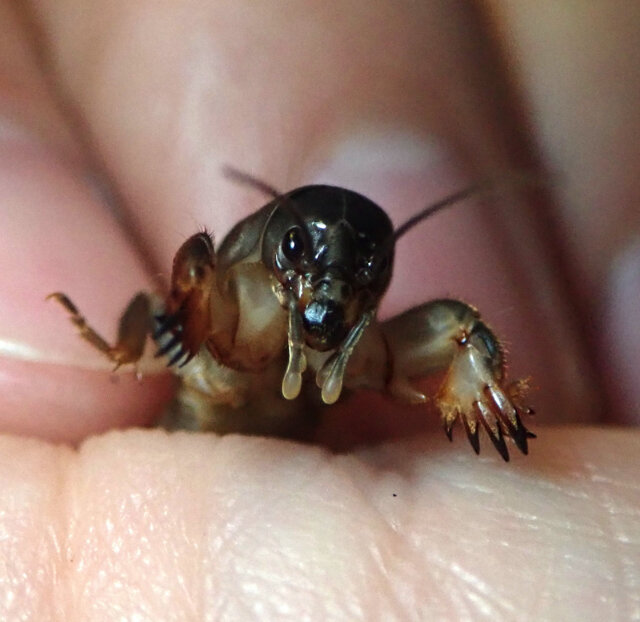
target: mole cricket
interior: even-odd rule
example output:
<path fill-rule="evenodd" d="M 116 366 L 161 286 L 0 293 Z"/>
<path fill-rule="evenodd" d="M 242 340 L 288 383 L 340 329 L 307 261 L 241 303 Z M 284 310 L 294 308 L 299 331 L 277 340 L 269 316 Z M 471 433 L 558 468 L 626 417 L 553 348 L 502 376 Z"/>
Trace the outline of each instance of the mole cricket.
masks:
<path fill-rule="evenodd" d="M 149 335 L 157 345 L 157 356 L 168 356 L 168 364 L 181 379 L 181 387 L 161 423 L 167 427 L 259 434 L 288 434 L 311 421 L 323 405 L 334 404 L 345 390 L 374 389 L 405 403 L 424 404 L 428 398 L 411 383 L 433 373 L 442 373 L 444 379 L 434 398 L 446 433 L 450 440 L 454 423 L 459 419 L 475 452 L 479 453 L 479 431 L 482 427 L 505 462 L 510 460 L 505 437 L 510 437 L 521 452 L 528 454 L 528 438 L 536 438 L 523 424 L 520 416 L 534 412 L 520 404 L 526 381 L 507 382 L 504 348 L 473 306 L 452 298 L 429 301 L 381 323 L 376 312 L 392 276 L 395 243 L 410 229 L 435 213 L 483 190 L 483 185 L 467 188 L 423 209 L 395 230 L 384 209 L 357 192 L 328 185 L 307 185 L 282 194 L 266 183 L 234 169 L 226 169 L 227 176 L 269 194 L 271 201 L 233 227 L 215 250 L 212 236 L 204 230 L 187 239 L 174 256 L 170 292 L 164 301 L 156 295 L 137 293 L 122 315 L 115 345 L 111 345 L 91 327 L 68 296 L 60 292 L 51 294 L 66 310 L 81 336 L 118 366 L 138 363 Z"/>

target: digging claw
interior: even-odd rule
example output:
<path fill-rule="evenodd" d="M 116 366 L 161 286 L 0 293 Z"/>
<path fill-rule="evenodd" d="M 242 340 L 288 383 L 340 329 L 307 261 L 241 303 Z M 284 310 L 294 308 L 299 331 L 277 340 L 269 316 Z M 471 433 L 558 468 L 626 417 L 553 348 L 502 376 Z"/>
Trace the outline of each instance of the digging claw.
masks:
<path fill-rule="evenodd" d="M 167 367 L 171 367 L 179 362 L 185 355 L 185 354 L 184 350 L 180 347 L 178 350 L 171 358 L 167 363 Z M 183 365 L 187 362 L 184 362 L 179 365 L 179 367 L 185 366 Z"/>
<path fill-rule="evenodd" d="M 168 316 L 164 315 L 159 315 L 155 317 L 155 318 L 159 325 L 153 333 L 152 336 L 155 341 L 160 338 L 167 333 L 177 328 L 180 320 L 180 315 L 177 313 Z"/>
<path fill-rule="evenodd" d="M 177 346 L 181 343 L 181 338 L 180 334 L 174 334 L 168 342 L 158 349 L 154 356 L 158 358 L 166 355 Z"/>
<path fill-rule="evenodd" d="M 445 421 L 443 424 L 444 430 L 450 442 L 454 441 L 453 440 L 453 425 L 454 421 L 448 422 Z"/>
<path fill-rule="evenodd" d="M 492 408 L 492 410 L 499 423 L 503 426 L 518 448 L 524 455 L 528 455 L 528 438 L 536 438 L 527 429 L 522 422 L 520 415 L 519 409 L 507 395 L 495 387 L 486 387 L 485 393 Z M 528 414 L 534 412 L 529 408 L 525 408 L 524 412 Z"/>
<path fill-rule="evenodd" d="M 486 360 L 474 346 L 463 343 L 463 347 L 454 360 L 437 398 L 438 405 L 442 413 L 447 435 L 451 439 L 451 429 L 456 419 L 460 418 L 465 428 L 469 441 L 475 452 L 479 453 L 478 435 L 480 426 L 486 431 L 493 445 L 504 460 L 509 462 L 509 454 L 506 438 L 511 438 L 518 449 L 524 454 L 528 454 L 528 439 L 535 437 L 522 423 L 521 415 L 530 411 L 520 404 L 520 398 L 528 386 L 524 380 L 501 387 L 501 380 L 495 377 L 493 369 L 486 364 Z"/>
<path fill-rule="evenodd" d="M 522 423 L 517 411 L 515 414 L 515 426 L 510 421 L 508 428 L 509 434 L 514 441 L 519 450 L 526 456 L 528 453 L 528 434 L 530 434 L 526 428 Z"/>
<path fill-rule="evenodd" d="M 479 437 L 479 426 L 483 427 L 497 451 L 507 463 L 510 459 L 506 438 L 511 438 L 516 446 L 524 455 L 528 455 L 528 439 L 536 438 L 536 435 L 528 430 L 521 421 L 520 414 L 516 409 L 512 419 L 502 414 L 490 409 L 486 403 L 478 401 L 474 403 L 474 411 L 470 416 L 465 414 L 459 415 L 464 427 L 469 441 L 476 454 L 480 452 Z M 443 425 L 448 438 L 452 441 L 452 429 L 455 419 Z"/>
<path fill-rule="evenodd" d="M 505 462 L 508 462 L 510 458 L 507 446 L 506 445 L 505 440 L 500 423 L 496 420 L 493 427 L 485 417 L 479 417 L 479 421 L 486 431 L 494 446 Z"/>
<path fill-rule="evenodd" d="M 469 441 L 475 453 L 480 454 L 479 435 L 479 431 L 478 427 L 477 422 L 472 426 L 466 417 L 462 415 L 463 424 Z"/>

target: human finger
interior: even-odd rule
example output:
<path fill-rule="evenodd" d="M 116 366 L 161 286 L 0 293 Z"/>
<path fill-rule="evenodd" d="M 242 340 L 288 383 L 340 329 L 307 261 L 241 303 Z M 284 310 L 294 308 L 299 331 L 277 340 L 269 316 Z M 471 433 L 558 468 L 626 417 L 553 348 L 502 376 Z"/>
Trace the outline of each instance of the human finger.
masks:
<path fill-rule="evenodd" d="M 321 178 L 355 186 L 383 202 L 397 222 L 417 208 L 476 178 L 511 169 L 524 148 L 508 103 L 509 92 L 493 62 L 480 14 L 461 4 L 453 11 L 433 2 L 411 13 L 392 6 L 366 13 L 357 2 L 342 7 L 354 20 L 336 20 L 329 7 L 318 13 L 283 14 L 266 8 L 241 11 L 236 4 L 194 4 L 148 14 L 113 4 L 110 20 L 83 22 L 81 40 L 67 36 L 68 14 L 59 3 L 38 5 L 32 13 L 46 46 L 43 55 L 53 64 L 59 88 L 79 116 L 110 177 L 129 208 L 134 227 L 158 271 L 167 271 L 174 250 L 189 233 L 204 224 L 220 235 L 242 214 L 247 214 L 265 200 L 221 180 L 221 165 L 230 161 L 285 187 Z M 598 392 L 592 388 L 590 363 L 575 330 L 536 219 L 537 206 L 512 192 L 503 200 L 499 218 L 480 207 L 443 215 L 430 232 L 402 240 L 394 285 L 382 311 L 391 312 L 440 294 L 465 298 L 477 304 L 508 345 L 513 376 L 533 375 L 539 413 L 560 412 L 563 419 L 590 419 L 598 415 Z M 82 47 L 97 38 L 104 42 L 99 61 L 86 66 Z M 294 55 L 282 54 L 280 33 L 286 30 Z M 380 39 L 390 41 L 386 55 L 373 53 Z M 498 93 L 495 107 L 486 103 L 486 90 Z M 379 149 L 377 164 L 364 155 Z M 265 70 L 256 58 L 272 59 Z M 322 84 L 322 97 L 315 96 L 315 84 Z"/>
<path fill-rule="evenodd" d="M 114 433 L 90 440 L 77 452 L 32 441 L 4 438 L 0 445 L 0 476 L 4 482 L 0 525 L 3 529 L 1 583 L 13 597 L 0 599 L 0 611 L 5 619 L 111 620 L 115 617 L 146 620 L 265 619 L 480 619 L 628 619 L 636 609 L 636 580 L 639 573 L 636 467 L 640 436 L 633 432 L 565 428 L 545 430 L 539 450 L 527 458 L 517 458 L 506 468 L 497 453 L 456 455 L 443 437 L 397 442 L 337 456 L 315 447 L 264 439 L 140 431 Z"/>
<path fill-rule="evenodd" d="M 61 288 L 75 298 L 101 330 L 108 331 L 127 299 L 138 289 L 152 286 L 143 262 L 124 233 L 123 226 L 102 198 L 89 155 L 60 110 L 43 76 L 13 6 L 0 3 L 0 78 L 4 84 L 0 98 L 0 204 L 0 227 L 3 236 L 0 251 L 2 294 L 0 303 L 0 425 L 4 431 L 39 436 L 55 440 L 73 441 L 116 426 L 142 424 L 155 416 L 172 391 L 168 380 L 149 376 L 142 385 L 131 376 L 115 378 L 108 372 L 112 364 L 95 354 L 75 336 L 61 309 L 44 300 L 46 295 Z"/>

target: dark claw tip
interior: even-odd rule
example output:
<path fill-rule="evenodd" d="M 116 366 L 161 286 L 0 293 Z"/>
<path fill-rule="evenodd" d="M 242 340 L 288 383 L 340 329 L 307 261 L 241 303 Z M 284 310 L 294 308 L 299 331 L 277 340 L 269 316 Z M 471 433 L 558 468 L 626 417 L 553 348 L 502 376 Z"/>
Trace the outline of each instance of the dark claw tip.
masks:
<path fill-rule="evenodd" d="M 444 428 L 445 433 L 451 443 L 453 440 L 453 435 L 452 426 L 450 425 L 446 425 L 445 423 Z"/>
<path fill-rule="evenodd" d="M 470 443 L 475 453 L 479 456 L 480 450 L 479 437 L 479 433 L 478 424 L 476 423 L 475 431 L 472 432 L 466 417 L 462 416 L 462 419 L 469 443 Z"/>
<path fill-rule="evenodd" d="M 509 462 L 510 458 L 506 444 L 500 428 L 498 427 L 499 432 L 497 437 L 490 435 L 490 437 L 495 447 L 502 457 L 505 462 Z"/>
<path fill-rule="evenodd" d="M 192 359 L 194 355 L 193 353 L 189 353 L 185 360 L 180 363 L 178 367 L 181 368 L 182 368 L 188 364 Z"/>
<path fill-rule="evenodd" d="M 158 349 L 155 355 L 156 357 L 160 357 L 166 355 L 174 348 L 180 344 L 180 338 L 178 335 L 174 335 L 165 345 Z"/>
<path fill-rule="evenodd" d="M 157 340 L 165 334 L 170 331 L 175 332 L 179 332 L 182 328 L 178 326 L 180 319 L 178 314 L 172 314 L 174 315 L 166 316 L 156 316 L 156 320 L 160 321 L 160 325 L 153 331 L 152 335 L 153 339 Z M 162 320 L 158 320 L 159 317 L 163 318 Z"/>
<path fill-rule="evenodd" d="M 522 423 L 517 413 L 515 414 L 515 426 L 510 422 L 508 422 L 508 427 L 509 433 L 518 448 L 524 455 L 528 455 L 528 438 L 531 438 L 530 433 Z"/>
<path fill-rule="evenodd" d="M 185 356 L 185 352 L 184 352 L 181 347 L 172 357 L 169 361 L 167 365 L 169 367 L 173 366 Z"/>
<path fill-rule="evenodd" d="M 528 455 L 528 445 L 527 440 L 526 431 L 522 426 L 513 430 L 510 430 L 510 434 L 513 440 L 518 448 L 524 455 Z"/>
<path fill-rule="evenodd" d="M 505 462 L 508 462 L 510 458 L 503 434 L 500 424 L 496 422 L 496 427 L 494 431 L 487 421 L 483 417 L 480 420 L 494 446 Z"/>
<path fill-rule="evenodd" d="M 501 441 L 490 435 L 490 437 L 495 447 L 505 462 L 509 462 L 510 458 L 506 444 L 503 437 L 500 437 Z M 528 452 L 522 452 L 526 454 Z"/>

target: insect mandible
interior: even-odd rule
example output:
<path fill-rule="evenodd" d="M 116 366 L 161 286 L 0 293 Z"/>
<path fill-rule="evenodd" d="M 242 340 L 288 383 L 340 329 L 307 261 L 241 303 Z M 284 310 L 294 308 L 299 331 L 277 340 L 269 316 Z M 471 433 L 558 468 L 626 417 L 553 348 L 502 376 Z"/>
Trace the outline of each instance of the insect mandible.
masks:
<path fill-rule="evenodd" d="M 395 230 L 383 209 L 359 193 L 330 185 L 309 185 L 281 194 L 269 185 L 236 170 L 228 169 L 227 174 L 270 195 L 271 201 L 232 228 L 216 250 L 211 235 L 204 230 L 187 239 L 174 257 L 170 291 L 166 299 L 140 292 L 131 301 L 120 319 L 117 342 L 112 346 L 89 325 L 69 297 L 59 291 L 49 296 L 63 305 L 82 337 L 117 365 L 134 364 L 141 358 L 149 334 L 158 346 L 157 356 L 167 356 L 169 365 L 181 379 L 181 387 L 161 423 L 166 427 L 265 434 L 290 434 L 310 424 L 308 414 L 337 401 L 343 392 L 364 388 L 377 390 L 405 403 L 424 404 L 428 398 L 413 385 L 416 380 L 439 371 L 444 378 L 435 398 L 446 434 L 451 440 L 453 424 L 459 419 L 475 452 L 479 454 L 479 430 L 483 427 L 505 462 L 510 458 L 504 437 L 510 437 L 522 453 L 528 454 L 528 438 L 536 437 L 522 424 L 521 415 L 533 412 L 520 403 L 526 382 L 507 382 L 502 344 L 472 306 L 456 299 L 432 300 L 385 321 L 377 321 L 377 309 L 391 279 L 396 241 L 416 224 L 440 210 L 484 189 L 482 185 L 471 187 L 426 208 Z M 307 399 L 304 409 L 296 398 Z"/>

